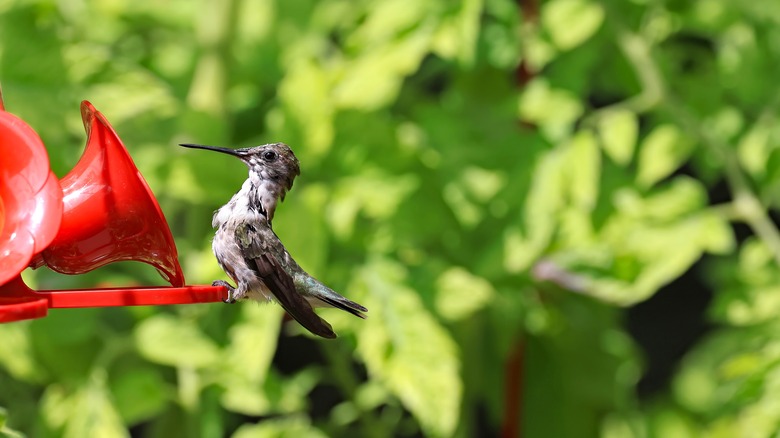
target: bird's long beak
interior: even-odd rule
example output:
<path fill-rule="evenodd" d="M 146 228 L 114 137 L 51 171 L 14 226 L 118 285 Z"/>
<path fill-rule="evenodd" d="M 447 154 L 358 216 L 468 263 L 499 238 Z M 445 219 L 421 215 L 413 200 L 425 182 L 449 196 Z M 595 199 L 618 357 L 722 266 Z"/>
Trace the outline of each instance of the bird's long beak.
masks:
<path fill-rule="evenodd" d="M 212 146 L 193 144 L 180 144 L 180 146 L 190 148 L 202 149 L 214 151 L 223 153 L 235 156 L 240 158 L 244 158 L 243 150 L 239 149 L 234 149 L 222 147 Z"/>

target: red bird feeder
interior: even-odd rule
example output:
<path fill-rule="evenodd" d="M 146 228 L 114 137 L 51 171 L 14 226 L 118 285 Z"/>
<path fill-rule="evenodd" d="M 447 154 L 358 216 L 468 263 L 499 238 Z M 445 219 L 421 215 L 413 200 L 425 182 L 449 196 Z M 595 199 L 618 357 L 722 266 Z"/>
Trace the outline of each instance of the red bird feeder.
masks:
<path fill-rule="evenodd" d="M 36 132 L 20 119 L 4 111 L 0 96 L 0 241 L 0 323 L 46 316 L 48 308 L 180 304 L 219 302 L 226 298 L 227 290 L 219 286 L 186 286 L 172 235 L 157 201 L 117 135 L 104 116 L 85 100 L 81 106 L 82 117 L 88 138 L 84 154 L 72 171 L 59 181 L 50 169 L 46 150 Z M 139 261 L 154 266 L 171 287 L 159 287 L 34 291 L 25 285 L 19 274 L 28 266 L 35 268 L 43 266 L 65 274 L 82 274 L 109 263 L 126 260 Z"/>

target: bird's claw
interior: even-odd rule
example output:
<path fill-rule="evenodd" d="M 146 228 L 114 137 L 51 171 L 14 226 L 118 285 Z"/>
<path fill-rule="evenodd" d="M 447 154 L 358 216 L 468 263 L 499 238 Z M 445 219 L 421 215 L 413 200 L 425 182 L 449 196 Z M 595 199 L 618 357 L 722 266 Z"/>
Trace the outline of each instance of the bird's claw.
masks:
<path fill-rule="evenodd" d="M 223 280 L 217 280 L 212 282 L 212 286 L 221 286 L 227 288 L 227 298 L 222 300 L 225 303 L 232 304 L 236 302 L 236 300 L 234 297 L 235 288 L 227 282 Z"/>

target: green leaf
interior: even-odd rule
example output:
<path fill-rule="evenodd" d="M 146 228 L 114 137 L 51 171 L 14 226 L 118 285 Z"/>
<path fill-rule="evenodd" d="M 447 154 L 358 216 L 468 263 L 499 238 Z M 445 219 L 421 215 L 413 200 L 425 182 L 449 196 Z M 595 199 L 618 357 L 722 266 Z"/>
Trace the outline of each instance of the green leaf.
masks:
<path fill-rule="evenodd" d="M 79 387 L 74 392 L 68 392 L 63 386 L 53 385 L 48 387 L 41 402 L 41 415 L 47 426 L 56 430 L 62 430 L 61 437 L 66 438 L 95 437 L 130 437 L 115 408 L 105 385 L 105 374 L 101 372 L 95 372 L 84 385 Z"/>
<path fill-rule="evenodd" d="M 463 187 L 470 193 L 472 197 L 480 202 L 485 203 L 493 199 L 506 184 L 507 177 L 501 172 L 495 171 L 474 166 L 468 166 L 462 173 L 461 178 Z"/>
<path fill-rule="evenodd" d="M 219 360 L 219 350 L 216 344 L 202 333 L 192 321 L 166 314 L 159 314 L 148 318 L 141 322 L 135 332 L 135 343 L 139 353 L 150 361 L 167 365 L 194 368 L 202 368 L 213 364 Z"/>
<path fill-rule="evenodd" d="M 767 165 L 772 149 L 770 145 L 771 127 L 761 124 L 756 124 L 748 133 L 743 136 L 737 147 L 737 152 L 740 163 L 750 173 L 755 176 L 762 176 L 766 171 Z"/>
<path fill-rule="evenodd" d="M 744 123 L 744 115 L 740 110 L 732 106 L 724 106 L 718 109 L 716 113 L 703 120 L 702 124 L 704 129 L 708 130 L 713 136 L 728 142 L 732 141 L 736 135 L 742 131 Z"/>
<path fill-rule="evenodd" d="M 453 433 L 458 422 L 462 392 L 462 384 L 459 374 L 460 362 L 455 343 L 444 329 L 425 309 L 417 294 L 404 284 L 405 271 L 399 264 L 385 260 L 376 260 L 360 269 L 353 288 L 356 298 L 372 310 L 371 317 L 360 322 L 360 328 L 357 332 L 358 351 L 365 362 L 371 376 L 380 380 L 396 395 L 418 420 L 427 433 L 437 436 L 448 436 Z"/>
<path fill-rule="evenodd" d="M 481 221 L 483 215 L 483 210 L 474 203 L 467 197 L 466 192 L 467 188 L 462 185 L 455 182 L 451 182 L 444 187 L 442 196 L 449 206 L 455 216 L 464 227 L 471 228 Z"/>
<path fill-rule="evenodd" d="M 617 191 L 613 197 L 613 204 L 617 210 L 631 217 L 663 221 L 671 221 L 700 210 L 707 204 L 707 194 L 706 189 L 700 181 L 684 176 L 679 176 L 655 189 L 647 196 L 643 197 L 635 190 L 631 188 L 624 188 Z"/>
<path fill-rule="evenodd" d="M 398 205 L 419 185 L 419 178 L 412 174 L 391 176 L 384 172 L 373 170 L 367 170 L 361 174 L 347 178 L 343 178 L 341 182 L 334 190 L 330 203 L 329 208 L 326 212 L 328 221 L 334 233 L 339 237 L 349 236 L 352 232 L 353 225 L 360 212 L 373 219 L 385 219 L 396 213 Z"/>
<path fill-rule="evenodd" d="M 166 185 L 169 195 L 176 198 L 192 203 L 200 203 L 206 196 L 198 178 L 189 162 L 180 159 L 175 162 L 170 171 Z"/>
<path fill-rule="evenodd" d="M 771 394 L 764 392 L 764 388 L 772 388 L 780 382 L 780 357 L 776 348 L 777 344 L 767 329 L 776 330 L 777 326 L 760 328 L 739 328 L 728 330 L 719 330 L 703 340 L 696 349 L 688 354 L 682 364 L 681 370 L 673 384 L 673 392 L 677 401 L 692 412 L 699 413 L 719 412 L 721 418 L 728 413 L 747 415 L 751 418 L 749 430 L 764 430 L 763 435 L 771 435 L 779 419 L 777 413 L 772 408 L 774 398 Z"/>
<path fill-rule="evenodd" d="M 414 0 L 375 0 L 369 7 L 371 11 L 350 35 L 347 45 L 365 50 L 369 50 L 379 45 L 395 39 L 404 32 L 407 32 L 419 25 L 432 10 L 433 2 Z"/>
<path fill-rule="evenodd" d="M 308 408 L 311 391 L 320 383 L 322 376 L 320 370 L 314 367 L 308 367 L 290 377 L 283 376 L 277 373 L 271 368 L 266 378 L 262 389 L 264 398 L 265 396 L 269 404 L 269 412 L 282 413 L 292 413 L 305 411 Z"/>
<path fill-rule="evenodd" d="M 232 438 L 327 438 L 326 434 L 312 425 L 305 417 L 297 416 L 279 419 L 269 419 L 253 425 L 242 425 L 232 436 Z"/>
<path fill-rule="evenodd" d="M 598 198 L 601 168 L 601 158 L 595 137 L 591 131 L 583 130 L 576 133 L 568 144 L 567 159 L 568 159 L 566 177 L 569 183 L 570 200 L 572 205 L 582 210 L 590 211 L 594 208 Z"/>
<path fill-rule="evenodd" d="M 616 163 L 622 166 L 628 165 L 632 159 L 637 139 L 639 126 L 637 118 L 635 113 L 629 110 L 623 109 L 615 109 L 607 112 L 600 117 L 598 121 L 598 130 L 601 140 L 601 144 L 606 154 Z"/>
<path fill-rule="evenodd" d="M 524 232 L 514 227 L 507 228 L 504 233 L 504 267 L 510 272 L 520 272 L 528 268 L 550 244 L 557 225 L 555 219 L 565 204 L 566 156 L 563 150 L 557 149 L 544 154 L 535 165 L 530 190 L 523 210 Z"/>
<path fill-rule="evenodd" d="M 639 152 L 637 176 L 637 183 L 644 188 L 648 188 L 674 171 L 687 159 L 691 149 L 684 141 L 678 128 L 673 125 L 667 124 L 656 127 L 643 141 Z"/>
<path fill-rule="evenodd" d="M 334 135 L 333 121 L 335 114 L 334 105 L 330 93 L 332 82 L 332 75 L 314 62 L 307 59 L 298 59 L 287 68 L 285 76 L 278 86 L 279 97 L 285 108 L 290 115 L 297 123 L 303 133 L 306 146 L 319 155 L 329 151 Z"/>
<path fill-rule="evenodd" d="M 523 120 L 540 125 L 549 140 L 556 141 L 562 140 L 571 132 L 573 123 L 583 112 L 583 106 L 579 99 L 568 91 L 552 88 L 547 79 L 541 77 L 529 82 L 519 100 L 519 115 Z"/>
<path fill-rule="evenodd" d="M 768 245 L 764 242 L 755 238 L 749 238 L 742 246 L 740 250 L 738 268 L 744 272 L 748 278 L 756 279 L 757 277 L 763 280 L 768 279 L 765 271 L 771 270 L 772 259 L 772 253 Z"/>
<path fill-rule="evenodd" d="M 734 326 L 747 326 L 765 324 L 775 320 L 780 308 L 780 273 L 777 269 L 770 249 L 764 242 L 754 237 L 750 237 L 742 244 L 736 264 L 732 262 L 725 266 L 716 266 L 712 267 L 713 272 L 711 281 L 719 287 L 713 312 L 718 318 Z"/>
<path fill-rule="evenodd" d="M 21 433 L 12 429 L 7 426 L 8 415 L 6 409 L 0 407 L 0 438 L 23 438 L 26 436 Z"/>
<path fill-rule="evenodd" d="M 262 387 L 275 352 L 283 313 L 280 309 L 268 306 L 246 305 L 242 307 L 242 320 L 230 329 L 229 337 L 230 341 L 223 354 L 220 369 L 220 381 L 225 390 L 220 401 L 226 409 L 248 415 L 262 415 L 267 411 L 269 404 L 263 392 Z"/>
<path fill-rule="evenodd" d="M 45 318 L 35 320 L 29 325 L 34 337 L 40 334 L 46 333 L 47 340 L 61 344 L 69 344 L 71 345 L 86 342 L 96 335 L 98 324 L 99 310 L 92 308 L 82 308 L 65 311 L 55 312 Z"/>
<path fill-rule="evenodd" d="M 115 127 L 127 120 L 131 120 L 145 114 L 153 114 L 157 117 L 170 117 L 182 109 L 181 102 L 175 99 L 167 85 L 157 76 L 144 69 L 117 70 L 112 81 L 102 82 L 91 88 L 90 100 L 101 112 L 107 116 Z"/>
<path fill-rule="evenodd" d="M 554 60 L 559 53 L 555 46 L 539 32 L 534 32 L 521 37 L 522 44 L 517 45 L 523 48 L 523 59 L 528 62 L 529 66 L 536 71 L 540 71 L 547 65 Z M 508 59 L 516 60 L 516 54 L 510 58 L 510 53 L 505 55 Z"/>
<path fill-rule="evenodd" d="M 41 368 L 57 379 L 82 379 L 84 375 L 88 373 L 101 347 L 101 340 L 99 336 L 99 320 L 100 310 L 95 308 L 80 308 L 55 311 L 50 312 L 47 317 L 35 320 L 29 323 L 30 339 L 32 343 L 37 361 L 36 366 Z M 113 339 L 112 333 L 105 333 L 103 342 Z"/>
<path fill-rule="evenodd" d="M 405 38 L 383 45 L 375 47 L 343 66 L 342 76 L 333 89 L 333 101 L 338 107 L 346 109 L 350 108 L 368 111 L 377 109 L 390 103 L 396 98 L 405 77 L 417 70 L 429 48 L 432 31 L 426 26 L 415 31 Z"/>
<path fill-rule="evenodd" d="M 8 371 L 8 373 L 16 379 L 32 382 L 39 382 L 45 377 L 36 363 L 36 359 L 32 349 L 30 332 L 27 323 L 17 323 L 15 324 L 6 324 L 0 325 L 0 365 Z"/>
<path fill-rule="evenodd" d="M 476 50 L 476 44 L 480 28 L 480 19 L 483 8 L 483 0 L 467 0 L 460 2 L 460 10 L 455 14 L 445 17 L 438 29 L 432 43 L 432 50 L 446 58 L 456 58 L 462 65 L 469 66 L 473 64 Z"/>
<path fill-rule="evenodd" d="M 161 414 L 169 400 L 167 385 L 157 369 L 136 367 L 119 375 L 110 385 L 112 395 L 116 402 L 116 408 L 123 421 L 128 424 L 135 424 Z"/>
<path fill-rule="evenodd" d="M 328 189 L 324 184 L 310 184 L 289 195 L 286 199 L 283 207 L 278 210 L 274 222 L 274 230 L 283 242 L 290 253 L 303 268 L 314 275 L 323 268 L 329 249 L 329 234 L 322 211 L 326 210 L 329 196 Z"/>
<path fill-rule="evenodd" d="M 562 50 L 569 50 L 583 43 L 599 29 L 604 19 L 604 12 L 600 4 L 586 0 L 553 0 L 543 4 L 541 15 L 542 22 L 556 46 Z"/>
<path fill-rule="evenodd" d="M 655 293 L 658 289 L 681 275 L 706 252 L 726 253 L 732 250 L 734 245 L 733 233 L 729 224 L 724 218 L 710 211 L 702 211 L 683 219 L 667 224 L 648 223 L 638 222 L 634 219 L 620 216 L 613 218 L 605 227 L 600 237 L 601 241 L 608 244 L 613 250 L 612 272 L 605 275 L 582 275 L 581 281 L 585 284 L 588 294 L 621 305 L 629 305 L 645 299 Z M 621 266 L 620 259 L 632 266 L 631 273 L 629 277 L 616 275 Z M 592 264 L 591 258 L 582 258 L 577 261 L 587 266 Z"/>
<path fill-rule="evenodd" d="M 487 280 L 474 275 L 465 269 L 458 267 L 451 267 L 440 275 L 437 280 L 436 309 L 439 314 L 448 319 L 454 321 L 466 318 L 486 305 L 495 296 L 495 290 Z"/>

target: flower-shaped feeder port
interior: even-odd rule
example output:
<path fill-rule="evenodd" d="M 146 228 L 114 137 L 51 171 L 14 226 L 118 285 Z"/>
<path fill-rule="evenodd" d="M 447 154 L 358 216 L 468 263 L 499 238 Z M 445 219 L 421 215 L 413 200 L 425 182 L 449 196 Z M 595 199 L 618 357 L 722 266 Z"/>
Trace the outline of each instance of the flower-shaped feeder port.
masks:
<path fill-rule="evenodd" d="M 205 286 L 185 286 L 175 244 L 164 216 L 152 193 L 115 132 L 103 115 L 85 100 L 81 108 L 88 139 L 84 154 L 72 171 L 59 182 L 51 173 L 45 149 L 34 131 L 18 118 L 0 110 L 0 153 L 4 158 L 0 163 L 0 323 L 44 316 L 48 308 L 178 304 L 217 302 L 226 298 L 227 291 L 223 287 Z M 173 287 L 159 287 L 34 291 L 26 286 L 19 275 L 28 264 L 34 268 L 45 266 L 65 274 L 80 274 L 121 259 L 140 261 L 154 266 Z"/>

